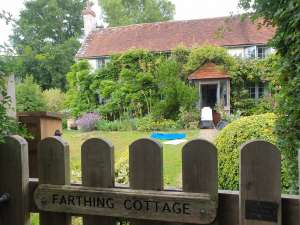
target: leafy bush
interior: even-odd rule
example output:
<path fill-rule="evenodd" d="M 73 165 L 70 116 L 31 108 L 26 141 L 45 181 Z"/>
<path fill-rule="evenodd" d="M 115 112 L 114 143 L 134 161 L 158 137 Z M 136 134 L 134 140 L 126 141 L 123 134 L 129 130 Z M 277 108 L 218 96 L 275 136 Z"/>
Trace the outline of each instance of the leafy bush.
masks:
<path fill-rule="evenodd" d="M 111 121 L 103 120 L 99 120 L 97 123 L 96 128 L 97 126 L 97 130 L 106 131 L 129 131 L 136 130 L 135 120 L 119 120 Z"/>
<path fill-rule="evenodd" d="M 11 105 L 11 100 L 6 91 L 6 80 L 4 76 L 0 78 L 0 143 L 4 141 L 4 137 L 8 135 L 15 135 L 17 134 L 25 138 L 31 138 L 31 136 L 28 132 L 26 128 L 19 123 L 14 119 L 9 117 L 7 113 L 7 109 L 12 106 Z"/>
<path fill-rule="evenodd" d="M 231 123 L 222 130 L 218 136 L 215 141 L 216 146 L 218 150 L 219 162 L 219 186 L 221 189 L 232 190 L 239 190 L 239 160 L 240 146 L 246 142 L 252 140 L 257 139 L 261 139 L 267 141 L 271 143 L 276 144 L 277 138 L 274 132 L 275 126 L 276 118 L 275 114 L 271 113 L 256 115 L 247 117 L 243 117 Z"/>
<path fill-rule="evenodd" d="M 299 39 L 300 35 L 299 22 L 299 18 L 300 4 L 299 0 L 289 0 L 284 2 L 285 4 L 281 1 L 273 1 L 265 0 L 240 0 L 240 6 L 249 11 L 253 17 L 252 19 L 264 18 L 266 24 L 271 24 L 276 28 L 276 32 L 272 42 L 273 46 L 277 49 L 277 55 L 281 55 L 280 66 L 280 76 L 278 77 L 280 90 L 277 100 L 277 111 L 278 117 L 276 129 L 279 139 L 278 144 L 282 150 L 283 156 L 286 159 L 285 164 L 289 178 L 290 183 L 286 183 L 283 188 L 287 188 L 293 191 L 293 193 L 297 193 L 299 189 L 299 176 L 298 172 L 299 170 L 297 156 L 300 145 L 300 100 L 299 96 L 300 84 L 300 56 Z"/>
<path fill-rule="evenodd" d="M 148 115 L 142 118 L 136 119 L 136 126 L 138 131 L 161 131 L 174 130 L 178 128 L 178 126 L 176 122 L 172 120 L 163 119 L 157 120 L 155 120 L 151 114 Z"/>
<path fill-rule="evenodd" d="M 65 94 L 59 89 L 51 89 L 43 91 L 43 96 L 46 102 L 47 107 L 47 111 L 54 112 L 62 112 L 64 108 Z"/>
<path fill-rule="evenodd" d="M 90 86 L 94 79 L 94 74 L 92 74 L 90 65 L 87 60 L 82 60 L 72 66 L 70 71 L 67 75 L 68 86 L 69 88 L 66 94 L 65 106 L 70 110 L 72 115 L 75 117 L 82 115 L 87 112 L 95 111 L 97 99 L 96 96 L 97 93 L 91 90 Z"/>
<path fill-rule="evenodd" d="M 206 63 L 211 62 L 221 66 L 226 70 L 228 70 L 235 62 L 235 61 L 234 57 L 230 56 L 225 48 L 221 47 L 218 47 L 210 45 L 206 45 L 196 48 L 192 49 L 192 50 L 188 58 L 188 60 L 184 67 L 187 75 L 194 71 Z"/>
<path fill-rule="evenodd" d="M 96 127 L 96 125 L 100 118 L 99 114 L 95 113 L 86 113 L 86 114 L 79 118 L 76 122 L 77 125 L 79 130 L 84 131 L 91 131 L 95 129 Z"/>
<path fill-rule="evenodd" d="M 233 111 L 241 111 L 244 116 L 256 114 L 260 114 L 273 111 L 275 98 L 274 97 L 276 87 L 278 84 L 278 70 L 279 70 L 277 66 L 278 62 L 278 58 L 272 55 L 265 59 L 236 59 L 235 65 L 231 66 L 229 73 L 231 78 L 231 105 Z M 254 99 L 250 98 L 249 91 L 249 87 L 254 85 L 258 83 L 265 83 L 267 91 L 270 96 L 262 98 L 260 98 L 259 103 Z M 267 86 L 266 81 L 268 84 Z"/>
<path fill-rule="evenodd" d="M 39 85 L 34 82 L 33 77 L 29 76 L 28 76 L 24 81 L 16 86 L 16 90 L 17 110 L 19 112 L 29 112 L 46 111 L 47 109 L 46 103 L 43 97 L 41 89 Z"/>
<path fill-rule="evenodd" d="M 198 124 L 200 119 L 200 112 L 197 110 L 196 109 L 194 110 L 187 111 L 183 108 L 180 109 L 179 118 L 177 122 L 178 124 L 181 128 L 194 128 L 193 125 L 194 124 Z"/>
<path fill-rule="evenodd" d="M 129 151 L 124 151 L 123 155 L 120 158 L 116 163 L 115 177 L 115 181 L 120 184 L 128 184 L 129 182 Z"/>

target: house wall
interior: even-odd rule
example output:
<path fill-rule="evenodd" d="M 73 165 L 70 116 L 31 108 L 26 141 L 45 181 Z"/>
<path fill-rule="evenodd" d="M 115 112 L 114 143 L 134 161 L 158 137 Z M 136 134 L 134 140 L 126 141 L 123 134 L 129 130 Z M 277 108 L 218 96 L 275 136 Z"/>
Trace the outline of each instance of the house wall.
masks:
<path fill-rule="evenodd" d="M 97 69 L 97 60 L 95 59 L 88 59 L 88 61 L 94 71 L 95 70 Z"/>
<path fill-rule="evenodd" d="M 260 47 L 264 47 L 265 49 L 265 54 L 266 56 L 271 54 L 275 52 L 275 49 L 274 49 L 270 47 L 262 46 L 258 46 L 255 45 L 251 46 L 230 46 L 225 47 L 228 51 L 228 52 L 231 56 L 243 58 L 249 58 L 248 54 L 247 56 L 247 50 L 248 52 L 249 48 L 255 49 L 255 58 L 259 58 L 257 54 L 257 48 Z M 92 59 L 88 59 L 88 61 L 90 64 L 93 70 L 95 70 L 99 68 L 111 60 L 109 56 L 103 56 L 101 57 Z M 169 54 L 169 52 L 166 52 L 166 54 Z"/>
<path fill-rule="evenodd" d="M 258 54 L 258 48 L 261 47 L 265 49 L 265 56 L 267 56 L 275 52 L 275 49 L 273 48 L 261 45 L 255 46 L 257 45 L 254 45 L 252 46 L 233 47 L 226 47 L 228 50 L 228 52 L 231 56 L 243 58 L 251 58 L 253 57 L 249 57 L 248 53 L 249 49 L 255 51 L 255 58 L 260 58 Z"/>
<path fill-rule="evenodd" d="M 244 58 L 245 56 L 244 51 L 245 53 L 244 48 L 228 48 L 228 52 L 231 56 Z"/>

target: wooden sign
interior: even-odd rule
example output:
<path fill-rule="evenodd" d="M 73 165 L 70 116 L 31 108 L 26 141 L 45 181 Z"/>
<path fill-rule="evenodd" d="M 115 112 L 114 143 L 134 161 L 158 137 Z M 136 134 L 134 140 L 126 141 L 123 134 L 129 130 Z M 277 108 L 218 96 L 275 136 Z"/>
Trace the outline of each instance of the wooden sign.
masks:
<path fill-rule="evenodd" d="M 94 188 L 78 186 L 44 185 L 40 185 L 35 192 L 34 196 L 36 204 L 39 210 L 50 212 L 67 213 L 85 215 L 93 215 L 117 217 L 175 222 L 193 223 L 200 224 L 210 224 L 215 220 L 217 212 L 217 197 L 208 194 L 179 192 L 155 191 L 136 190 L 109 188 Z"/>

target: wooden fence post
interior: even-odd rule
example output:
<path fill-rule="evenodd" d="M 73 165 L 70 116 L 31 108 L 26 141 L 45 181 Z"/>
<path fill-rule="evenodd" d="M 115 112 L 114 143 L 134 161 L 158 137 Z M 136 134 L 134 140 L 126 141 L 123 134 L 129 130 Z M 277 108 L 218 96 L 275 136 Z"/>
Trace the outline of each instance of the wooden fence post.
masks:
<path fill-rule="evenodd" d="M 82 146 L 81 152 L 82 168 L 82 182 L 84 186 L 95 187 L 110 188 L 114 187 L 114 146 L 105 140 L 93 138 L 86 141 Z M 83 216 L 83 225 L 111 225 L 115 224 L 115 220 L 110 217 L 88 216 Z"/>
<path fill-rule="evenodd" d="M 39 180 L 39 184 L 70 185 L 70 172 L 69 145 L 65 142 L 59 137 L 50 137 L 41 141 L 38 146 L 38 166 Z M 57 213 L 41 212 L 40 215 L 40 225 L 71 225 L 71 217 L 66 214 Z"/>
<path fill-rule="evenodd" d="M 0 208 L 0 225 L 29 225 L 30 220 L 29 205 L 29 176 L 28 153 L 28 145 L 26 141 L 22 138 L 18 136 L 11 136 L 5 138 L 4 143 L 0 143 L 0 196 L 5 193 L 7 193 L 11 196 L 9 202 Z"/>
<path fill-rule="evenodd" d="M 161 144 L 153 140 L 149 139 L 141 139 L 132 143 L 129 148 L 129 180 L 131 189 L 150 190 L 163 190 L 163 152 Z M 131 225 L 155 225 L 160 224 L 160 222 L 143 220 L 131 220 Z"/>
<path fill-rule="evenodd" d="M 262 224 L 267 225 L 275 225 L 273 224 L 281 225 L 281 194 L 280 171 L 281 161 L 280 153 L 275 146 L 267 142 L 258 140 L 259 141 L 252 141 L 247 143 L 241 148 L 240 161 L 240 225 L 258 225 Z"/>
<path fill-rule="evenodd" d="M 204 193 L 208 193 L 212 195 L 210 196 L 215 196 L 216 200 L 218 196 L 218 191 L 217 156 L 217 151 L 215 146 L 211 143 L 205 140 L 200 139 L 196 139 L 191 141 L 184 145 L 182 152 L 182 169 L 183 191 L 185 192 Z M 213 224 L 217 225 L 218 223 L 216 220 Z"/>

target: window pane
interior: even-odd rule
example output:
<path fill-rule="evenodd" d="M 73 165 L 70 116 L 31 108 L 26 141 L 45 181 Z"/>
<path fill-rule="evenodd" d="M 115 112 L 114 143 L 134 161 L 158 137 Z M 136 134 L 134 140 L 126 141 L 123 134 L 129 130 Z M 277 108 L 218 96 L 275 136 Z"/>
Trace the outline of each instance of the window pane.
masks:
<path fill-rule="evenodd" d="M 251 86 L 250 88 L 249 86 L 249 92 L 250 98 L 251 98 L 255 99 L 256 95 L 255 97 L 255 86 Z"/>
<path fill-rule="evenodd" d="M 251 46 L 253 47 L 246 48 L 245 51 L 246 58 L 255 58 L 256 56 L 256 46 Z"/>
<path fill-rule="evenodd" d="M 259 98 L 264 96 L 264 88 L 265 90 L 264 85 L 263 83 L 259 83 L 258 90 L 258 96 Z"/>
<path fill-rule="evenodd" d="M 266 52 L 266 48 L 264 47 L 258 47 L 257 52 L 258 50 L 258 58 L 265 58 L 266 54 L 265 54 Z"/>

